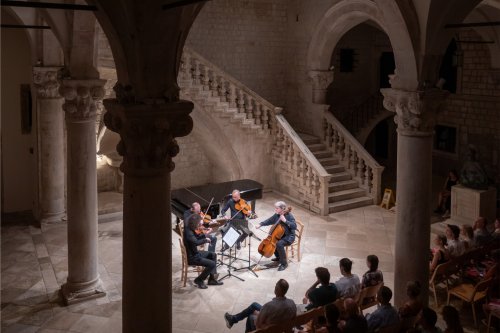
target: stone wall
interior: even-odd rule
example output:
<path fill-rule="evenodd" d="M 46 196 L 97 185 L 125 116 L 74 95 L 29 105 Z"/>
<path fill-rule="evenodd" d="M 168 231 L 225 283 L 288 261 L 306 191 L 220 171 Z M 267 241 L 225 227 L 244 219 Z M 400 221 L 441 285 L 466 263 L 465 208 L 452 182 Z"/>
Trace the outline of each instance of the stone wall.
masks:
<path fill-rule="evenodd" d="M 288 55 L 286 53 L 287 7 L 288 0 L 214 0 L 206 3 L 194 23 L 185 44 L 243 83 L 276 106 L 284 106 L 286 92 L 285 75 L 286 66 L 284 60 Z"/>
<path fill-rule="evenodd" d="M 180 152 L 173 160 L 175 164 L 175 168 L 171 176 L 171 185 L 172 189 L 176 189 L 190 186 L 206 184 L 212 182 L 212 166 L 199 144 L 191 134 L 189 136 L 176 139 L 180 148 Z"/>
<path fill-rule="evenodd" d="M 463 66 L 459 73 L 457 94 L 450 95 L 443 111 L 438 118 L 438 124 L 448 125 L 457 128 L 458 142 L 456 154 L 447 154 L 434 151 L 434 169 L 436 173 L 445 175 L 450 167 L 460 170 L 466 157 L 469 143 L 478 148 L 479 160 L 484 166 L 489 176 L 498 184 L 500 180 L 498 176 L 500 170 L 498 158 L 500 143 L 500 80 L 495 78 L 496 71 L 491 68 L 491 59 L 487 44 L 471 43 L 459 43 L 463 53 Z M 471 30 L 460 33 L 460 40 L 481 40 L 481 37 Z"/>

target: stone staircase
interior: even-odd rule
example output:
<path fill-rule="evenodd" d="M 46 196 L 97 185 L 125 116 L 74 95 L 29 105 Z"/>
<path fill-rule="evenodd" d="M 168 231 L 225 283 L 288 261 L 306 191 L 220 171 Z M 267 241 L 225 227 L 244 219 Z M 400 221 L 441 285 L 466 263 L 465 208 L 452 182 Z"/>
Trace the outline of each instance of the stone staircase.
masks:
<path fill-rule="evenodd" d="M 335 156 L 332 152 L 328 150 L 325 144 L 321 142 L 320 138 L 311 135 L 300 133 L 299 136 L 319 162 L 331 176 L 328 185 L 328 200 L 329 212 L 332 213 L 373 204 L 373 199 L 366 195 L 366 190 L 359 187 L 358 181 L 352 179 L 352 175 L 346 171 L 345 167 L 339 163 L 339 158 Z"/>

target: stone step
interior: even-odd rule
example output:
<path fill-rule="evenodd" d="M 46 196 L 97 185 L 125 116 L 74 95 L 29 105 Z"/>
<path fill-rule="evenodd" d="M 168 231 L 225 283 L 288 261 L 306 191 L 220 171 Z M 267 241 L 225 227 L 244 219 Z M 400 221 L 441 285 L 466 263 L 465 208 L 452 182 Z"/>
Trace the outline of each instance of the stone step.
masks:
<path fill-rule="evenodd" d="M 344 172 L 345 170 L 344 166 L 343 166 L 339 164 L 335 164 L 335 165 L 324 166 L 324 168 L 327 172 L 332 174 L 335 173 Z"/>
<path fill-rule="evenodd" d="M 354 180 L 344 180 L 346 181 L 341 181 L 335 182 L 331 181 L 329 184 L 329 192 L 335 192 L 349 189 L 353 189 L 358 187 L 358 182 Z"/>
<path fill-rule="evenodd" d="M 306 145 L 313 144 L 317 144 L 321 143 L 320 139 L 317 137 L 307 134 L 301 133 L 297 133 L 302 140 Z"/>
<path fill-rule="evenodd" d="M 327 158 L 317 158 L 317 159 L 322 166 L 325 167 L 329 166 L 338 165 L 339 159 L 335 157 L 329 157 Z"/>
<path fill-rule="evenodd" d="M 326 146 L 324 144 L 320 143 L 316 143 L 314 144 L 306 144 L 310 151 L 313 152 L 322 151 L 326 151 Z"/>
<path fill-rule="evenodd" d="M 373 200 L 369 197 L 363 196 L 363 197 L 346 200 L 341 201 L 332 203 L 329 203 L 329 213 L 333 213 L 360 207 L 371 205 L 373 204 Z"/>
<path fill-rule="evenodd" d="M 366 191 L 360 188 L 355 188 L 353 189 L 349 189 L 331 193 L 329 195 L 329 202 L 338 202 L 351 199 L 362 197 L 366 195 Z"/>
<path fill-rule="evenodd" d="M 315 157 L 319 160 L 320 159 L 332 157 L 333 155 L 330 151 L 324 150 L 320 150 L 322 151 L 316 151 L 312 152 Z"/>
<path fill-rule="evenodd" d="M 352 179 L 351 175 L 347 172 L 339 172 L 341 173 L 336 173 L 331 175 L 331 182 L 338 182 L 342 181 L 351 180 Z"/>

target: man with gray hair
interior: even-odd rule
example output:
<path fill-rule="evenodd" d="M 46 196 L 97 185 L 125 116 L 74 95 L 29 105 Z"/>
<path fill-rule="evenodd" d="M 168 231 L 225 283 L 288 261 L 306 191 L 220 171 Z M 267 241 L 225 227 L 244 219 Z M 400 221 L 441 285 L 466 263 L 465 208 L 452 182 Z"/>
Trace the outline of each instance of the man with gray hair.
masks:
<path fill-rule="evenodd" d="M 255 227 L 258 229 L 263 226 L 275 225 L 279 224 L 283 227 L 285 231 L 283 236 L 279 240 L 276 244 L 276 249 L 274 255 L 277 257 L 271 260 L 275 261 L 279 261 L 280 265 L 279 264 L 278 271 L 286 270 L 288 264 L 286 256 L 285 246 L 291 245 L 295 239 L 296 224 L 294 216 L 291 213 L 291 207 L 286 206 L 285 202 L 281 201 L 277 201 L 274 206 L 275 208 L 275 214 Z"/>

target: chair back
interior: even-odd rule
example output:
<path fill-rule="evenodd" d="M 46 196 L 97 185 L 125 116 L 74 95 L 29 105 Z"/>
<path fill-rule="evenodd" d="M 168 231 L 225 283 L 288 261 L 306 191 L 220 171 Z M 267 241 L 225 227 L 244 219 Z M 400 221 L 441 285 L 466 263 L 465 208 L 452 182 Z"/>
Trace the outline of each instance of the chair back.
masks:
<path fill-rule="evenodd" d="M 304 325 L 305 324 L 312 320 L 314 320 L 314 321 L 321 316 L 324 316 L 324 307 L 318 307 L 313 309 L 299 315 L 294 318 L 292 322 L 292 327 Z"/>
<path fill-rule="evenodd" d="M 456 272 L 456 262 L 453 260 L 448 260 L 450 261 L 444 263 L 437 266 L 434 271 L 429 282 L 431 283 L 429 284 L 437 284 L 445 280 L 452 274 Z"/>
<path fill-rule="evenodd" d="M 179 230 L 181 239 L 184 237 L 184 222 L 182 221 L 180 221 L 178 225 Z"/>
<path fill-rule="evenodd" d="M 304 228 L 304 224 L 298 220 L 296 220 L 297 229 L 296 229 L 295 233 L 296 241 L 299 241 L 301 239 Z"/>
<path fill-rule="evenodd" d="M 484 292 L 489 288 L 493 281 L 493 280 L 494 279 L 490 278 L 479 282 L 475 287 L 474 290 L 474 294 L 472 298 L 473 300 L 475 294 L 480 292 Z"/>
<path fill-rule="evenodd" d="M 179 238 L 179 243 L 181 251 L 183 265 L 187 265 L 187 254 L 186 249 L 183 242 L 182 238 Z"/>
<path fill-rule="evenodd" d="M 378 292 L 383 285 L 383 282 L 379 282 L 378 284 L 374 286 L 366 287 L 361 290 L 361 294 L 358 301 L 358 305 L 360 308 L 362 310 L 367 308 L 378 304 L 378 301 L 376 300 Z M 373 300 L 367 303 L 363 304 L 364 299 L 373 299 Z"/>

